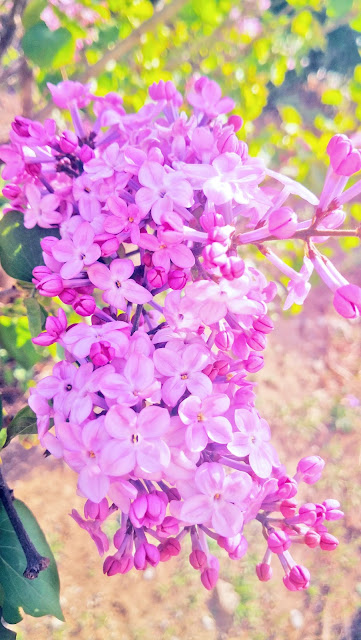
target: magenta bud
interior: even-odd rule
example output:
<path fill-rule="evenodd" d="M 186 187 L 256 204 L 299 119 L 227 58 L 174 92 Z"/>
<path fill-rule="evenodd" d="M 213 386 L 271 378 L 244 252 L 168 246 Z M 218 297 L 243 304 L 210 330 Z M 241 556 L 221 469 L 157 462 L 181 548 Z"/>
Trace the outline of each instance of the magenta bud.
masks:
<path fill-rule="evenodd" d="M 219 153 L 232 152 L 237 154 L 239 146 L 239 141 L 235 134 L 231 131 L 225 131 L 220 137 L 217 142 L 217 146 Z"/>
<path fill-rule="evenodd" d="M 44 253 L 45 253 L 50 256 L 53 256 L 53 249 L 55 245 L 59 242 L 59 239 L 53 236 L 46 236 L 40 240 L 40 245 Z"/>
<path fill-rule="evenodd" d="M 257 331 L 267 334 L 271 332 L 273 330 L 274 326 L 274 325 L 271 319 L 267 316 L 263 316 L 263 317 L 256 319 L 253 323 L 253 328 Z"/>
<path fill-rule="evenodd" d="M 29 137 L 30 135 L 29 130 L 29 126 L 33 123 L 29 120 L 21 116 L 17 116 L 11 124 L 11 126 L 14 132 L 20 137 Z"/>
<path fill-rule="evenodd" d="M 157 531 L 160 535 L 165 536 L 177 535 L 179 531 L 179 524 L 177 519 L 171 516 L 166 516 L 162 522 L 157 527 Z"/>
<path fill-rule="evenodd" d="M 315 548 L 319 545 L 321 537 L 320 536 L 316 531 L 310 530 L 308 530 L 304 537 L 304 541 L 307 546 L 311 548 Z"/>
<path fill-rule="evenodd" d="M 244 366 L 246 370 L 250 373 L 254 373 L 257 372 L 263 368 L 264 364 L 264 359 L 262 355 L 258 353 L 252 352 L 251 352 L 247 360 L 245 361 Z"/>
<path fill-rule="evenodd" d="M 188 281 L 188 277 L 186 273 L 181 269 L 174 269 L 169 272 L 168 277 L 168 282 L 170 287 L 174 290 L 180 290 L 184 288 Z"/>
<path fill-rule="evenodd" d="M 100 341 L 100 342 L 92 344 L 90 350 L 90 358 L 94 365 L 97 367 L 103 366 L 109 363 L 114 359 L 115 355 L 115 350 L 108 341 Z"/>
<path fill-rule="evenodd" d="M 73 131 L 65 130 L 61 135 L 59 142 L 60 149 L 66 154 L 73 153 L 76 149 L 78 145 L 78 139 L 76 135 Z"/>
<path fill-rule="evenodd" d="M 73 306 L 74 311 L 80 316 L 85 317 L 93 314 L 96 308 L 96 304 L 94 298 L 89 295 L 84 295 L 74 301 Z"/>
<path fill-rule="evenodd" d="M 156 546 L 150 543 L 146 542 L 140 544 L 137 549 L 134 555 L 134 565 L 137 570 L 144 570 L 149 563 L 152 566 L 156 566 L 160 561 L 160 555 L 159 551 Z"/>
<path fill-rule="evenodd" d="M 219 573 L 216 569 L 212 568 L 207 568 L 202 571 L 201 576 L 201 581 L 204 587 L 208 590 L 212 590 L 215 586 L 217 582 Z"/>
<path fill-rule="evenodd" d="M 315 504 L 311 503 L 304 503 L 299 509 L 298 521 L 309 526 L 313 526 L 317 519 L 317 515 L 316 508 Z"/>
<path fill-rule="evenodd" d="M 248 543 L 246 539 L 242 536 L 240 541 L 238 545 L 231 551 L 229 552 L 229 556 L 232 560 L 236 560 L 241 558 L 244 556 L 248 549 Z"/>
<path fill-rule="evenodd" d="M 297 506 L 297 501 L 294 499 L 286 499 L 281 501 L 280 507 L 280 511 L 283 517 L 285 518 L 289 518 L 295 515 L 296 510 Z"/>
<path fill-rule="evenodd" d="M 361 154 L 359 150 L 353 148 L 353 145 L 350 139 L 344 134 L 337 134 L 332 137 L 327 146 L 327 152 L 330 158 L 330 162 L 333 169 L 336 174 L 342 176 L 350 176 L 360 170 L 361 166 Z"/>
<path fill-rule="evenodd" d="M 161 524 L 164 519 L 166 511 L 166 504 L 164 500 L 158 495 L 154 493 L 151 493 L 146 496 L 147 500 L 147 518 L 152 521 L 152 524 L 156 525 Z"/>
<path fill-rule="evenodd" d="M 58 295 L 64 304 L 72 305 L 78 298 L 78 292 L 74 289 L 70 288 L 66 288 L 62 293 Z"/>
<path fill-rule="evenodd" d="M 169 538 L 163 542 L 158 546 L 158 550 L 160 554 L 160 561 L 167 561 L 170 557 L 174 557 L 178 556 L 181 551 L 181 546 L 179 542 L 176 538 Z"/>
<path fill-rule="evenodd" d="M 215 227 L 224 225 L 224 220 L 222 215 L 217 213 L 213 211 L 209 211 L 211 212 L 203 213 L 200 217 L 200 223 L 203 229 L 207 232 L 211 231 Z"/>
<path fill-rule="evenodd" d="M 10 184 L 5 185 L 2 191 L 3 196 L 8 199 L 12 200 L 18 198 L 21 193 L 21 189 L 15 184 L 10 183 Z"/>
<path fill-rule="evenodd" d="M 103 573 L 109 576 L 112 576 L 123 572 L 121 571 L 122 567 L 121 561 L 116 558 L 113 556 L 108 556 L 105 560 L 103 566 Z"/>
<path fill-rule="evenodd" d="M 215 340 L 215 344 L 217 348 L 223 351 L 228 351 L 232 348 L 234 340 L 234 337 L 232 332 L 229 328 L 219 332 L 216 336 Z"/>
<path fill-rule="evenodd" d="M 339 510 L 340 504 L 337 500 L 332 499 L 328 499 L 322 503 L 325 508 L 325 516 L 326 520 L 330 521 L 333 520 L 337 520 L 343 517 L 344 515 L 343 511 Z"/>
<path fill-rule="evenodd" d="M 299 590 L 308 588 L 310 581 L 310 574 L 307 568 L 303 566 L 299 565 L 294 565 L 291 570 L 288 577 L 289 578 L 289 582 Z"/>
<path fill-rule="evenodd" d="M 274 553 L 278 554 L 282 553 L 288 549 L 291 545 L 291 541 L 288 535 L 284 531 L 280 530 L 273 530 L 269 535 L 267 540 L 268 548 Z"/>
<path fill-rule="evenodd" d="M 55 273 L 45 276 L 36 286 L 41 294 L 47 297 L 53 297 L 58 296 L 62 292 L 64 288 L 62 279 L 60 275 Z"/>
<path fill-rule="evenodd" d="M 129 518 L 132 523 L 136 528 L 140 528 L 143 524 L 143 520 L 146 513 L 148 504 L 147 501 L 147 497 L 145 493 L 138 495 L 135 499 L 131 504 L 129 512 Z"/>
<path fill-rule="evenodd" d="M 333 303 L 336 310 L 340 315 L 346 318 L 355 318 L 359 316 L 361 312 L 361 287 L 352 284 L 348 284 L 338 288 L 334 295 Z"/>
<path fill-rule="evenodd" d="M 162 287 L 166 284 L 168 279 L 168 275 L 164 268 L 159 266 L 160 267 L 152 267 L 147 273 L 147 279 L 150 285 L 154 288 L 158 288 Z"/>
<path fill-rule="evenodd" d="M 235 132 L 239 131 L 242 128 L 243 124 L 243 120 L 241 116 L 234 114 L 229 117 L 227 123 L 228 125 L 232 125 L 234 129 Z"/>
<path fill-rule="evenodd" d="M 192 567 L 197 570 L 201 570 L 201 571 L 206 567 L 207 563 L 207 558 L 206 554 L 201 550 L 199 549 L 195 549 L 190 553 L 189 557 L 189 561 Z"/>
<path fill-rule="evenodd" d="M 85 143 L 79 150 L 77 154 L 80 160 L 84 163 L 86 163 L 95 157 L 94 151 L 87 145 Z"/>
<path fill-rule="evenodd" d="M 120 245 L 119 239 L 114 236 L 114 237 L 109 238 L 101 243 L 100 247 L 101 249 L 101 256 L 104 257 L 108 257 L 117 252 Z"/>
<path fill-rule="evenodd" d="M 263 562 L 256 565 L 256 574 L 258 578 L 261 582 L 265 582 L 269 581 L 272 577 L 272 569 L 270 565 L 266 563 Z"/>
<path fill-rule="evenodd" d="M 293 210 L 289 207 L 282 207 L 272 212 L 269 218 L 268 223 L 269 230 L 271 234 L 278 238 L 283 239 L 289 238 L 293 236 L 297 229 L 297 217 Z"/>
<path fill-rule="evenodd" d="M 339 543 L 338 539 L 334 536 L 327 532 L 323 532 L 321 535 L 320 544 L 320 548 L 323 550 L 327 551 L 331 551 L 335 550 Z"/>
<path fill-rule="evenodd" d="M 41 280 L 47 276 L 52 274 L 51 270 L 47 267 L 42 265 L 35 267 L 32 272 L 33 276 L 33 280 L 32 281 L 34 285 L 37 285 Z"/>
<path fill-rule="evenodd" d="M 298 464 L 297 469 L 297 474 L 301 476 L 303 481 L 307 484 L 312 484 L 316 482 L 320 479 L 325 463 L 323 459 L 319 456 L 309 456 L 301 459 Z"/>
<path fill-rule="evenodd" d="M 294 479 L 287 476 L 283 476 L 278 479 L 278 486 L 277 495 L 278 499 L 288 500 L 294 497 L 297 493 L 297 483 Z"/>
<path fill-rule="evenodd" d="M 219 375 L 227 375 L 230 369 L 230 367 L 229 362 L 228 362 L 225 360 L 217 360 L 216 362 L 215 360 L 214 366 L 217 370 Z"/>
<path fill-rule="evenodd" d="M 248 336 L 246 338 L 247 343 L 250 348 L 256 351 L 261 351 L 265 349 L 266 345 L 266 338 L 264 333 L 256 331 L 254 331 Z"/>
<path fill-rule="evenodd" d="M 40 174 L 42 170 L 41 164 L 39 163 L 35 163 L 31 164 L 26 164 L 26 171 L 30 176 L 34 177 L 38 177 Z"/>

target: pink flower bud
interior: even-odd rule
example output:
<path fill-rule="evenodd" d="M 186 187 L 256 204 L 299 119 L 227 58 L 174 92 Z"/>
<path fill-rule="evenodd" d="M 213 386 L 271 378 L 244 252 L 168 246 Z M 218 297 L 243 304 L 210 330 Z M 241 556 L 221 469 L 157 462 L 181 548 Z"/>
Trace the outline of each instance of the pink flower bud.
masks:
<path fill-rule="evenodd" d="M 151 493 L 146 496 L 147 502 L 147 511 L 146 513 L 148 522 L 146 526 L 149 526 L 161 524 L 165 517 L 166 509 L 166 504 L 160 496 L 155 493 Z"/>
<path fill-rule="evenodd" d="M 232 332 L 229 328 L 219 332 L 216 336 L 215 340 L 215 344 L 217 348 L 223 351 L 229 351 L 232 347 L 234 341 L 234 337 Z"/>
<path fill-rule="evenodd" d="M 229 117 L 227 123 L 228 125 L 232 125 L 234 129 L 235 132 L 239 131 L 242 128 L 243 124 L 243 120 L 241 116 L 234 114 Z"/>
<path fill-rule="evenodd" d="M 301 459 L 298 464 L 297 469 L 297 473 L 302 479 L 306 484 L 312 484 L 316 482 L 320 479 L 325 463 L 323 459 L 319 456 L 309 456 Z"/>
<path fill-rule="evenodd" d="M 247 344 L 248 344 L 250 348 L 256 351 L 260 351 L 266 348 L 266 338 L 264 333 L 256 331 L 255 331 L 250 334 L 252 335 L 246 337 Z"/>
<path fill-rule="evenodd" d="M 203 255 L 205 262 L 211 266 L 216 266 L 221 265 L 226 262 L 227 262 L 227 258 L 226 254 L 227 248 L 222 244 L 218 242 L 213 242 L 213 243 L 204 247 L 203 251 Z"/>
<path fill-rule="evenodd" d="M 88 499 L 84 506 L 84 514 L 85 518 L 89 518 L 95 520 L 99 520 L 104 521 L 109 513 L 109 508 L 107 499 L 104 497 L 100 503 L 95 503 Z"/>
<path fill-rule="evenodd" d="M 38 177 L 40 174 L 42 170 L 41 164 L 39 163 L 35 163 L 31 164 L 26 164 L 26 171 L 30 176 L 34 177 Z"/>
<path fill-rule="evenodd" d="M 166 516 L 163 521 L 163 522 L 157 525 L 157 532 L 162 536 L 167 537 L 173 535 L 177 535 L 179 531 L 179 524 L 177 519 L 171 516 Z"/>
<path fill-rule="evenodd" d="M 140 544 L 137 549 L 134 555 L 134 565 L 137 570 L 144 570 L 149 563 L 152 566 L 156 566 L 160 561 L 160 555 L 159 551 L 155 545 L 146 542 Z"/>
<path fill-rule="evenodd" d="M 30 136 L 29 130 L 29 126 L 33 123 L 29 120 L 21 116 L 17 116 L 11 124 L 11 126 L 14 132 L 20 137 L 25 137 L 25 138 Z"/>
<path fill-rule="evenodd" d="M 268 537 L 267 542 L 269 548 L 272 552 L 277 554 L 282 553 L 288 549 L 291 545 L 291 541 L 288 535 L 284 531 L 280 530 L 275 530 L 270 533 Z"/>
<path fill-rule="evenodd" d="M 351 140 L 345 135 L 341 134 L 334 135 L 329 142 L 327 148 L 327 152 L 330 158 L 331 165 L 335 173 L 342 176 L 350 176 L 360 170 L 361 166 L 361 154 L 359 150 L 353 148 Z"/>
<path fill-rule="evenodd" d="M 3 196 L 8 199 L 13 200 L 19 197 L 21 193 L 21 189 L 15 184 L 10 183 L 10 184 L 5 185 L 2 191 Z"/>
<path fill-rule="evenodd" d="M 231 280 L 239 278 L 243 275 L 245 268 L 244 261 L 240 258 L 233 256 L 228 258 L 226 263 L 221 265 L 220 268 L 223 278 L 224 276 L 227 280 Z"/>
<path fill-rule="evenodd" d="M 358 285 L 348 284 L 338 288 L 334 295 L 333 303 L 336 310 L 340 315 L 346 318 L 357 318 L 361 313 L 361 289 Z"/>
<path fill-rule="evenodd" d="M 310 530 L 305 534 L 304 539 L 305 544 L 310 548 L 316 548 L 319 544 L 321 537 L 316 531 Z"/>
<path fill-rule="evenodd" d="M 56 297 L 62 292 L 64 288 L 62 279 L 60 275 L 55 273 L 46 276 L 35 286 L 41 294 L 47 297 Z"/>
<path fill-rule="evenodd" d="M 96 304 L 94 298 L 89 295 L 84 295 L 77 299 L 73 304 L 73 308 L 76 313 L 81 316 L 85 317 L 93 314 L 96 308 Z"/>
<path fill-rule="evenodd" d="M 274 325 L 271 319 L 267 316 L 263 316 L 263 317 L 256 319 L 253 323 L 253 328 L 257 331 L 259 331 L 266 334 L 270 333 L 273 329 Z"/>
<path fill-rule="evenodd" d="M 340 504 L 337 500 L 332 499 L 328 499 L 322 503 L 325 508 L 325 517 L 327 521 L 337 520 L 343 517 L 344 515 L 343 511 L 339 510 Z"/>
<path fill-rule="evenodd" d="M 73 131 L 67 130 L 61 134 L 59 142 L 60 149 L 66 154 L 70 153 L 74 153 L 78 145 L 78 139 L 76 135 Z"/>
<path fill-rule="evenodd" d="M 94 151 L 87 145 L 85 143 L 80 149 L 77 154 L 79 158 L 83 163 L 87 163 L 88 162 L 95 157 Z"/>
<path fill-rule="evenodd" d="M 313 526 L 317 519 L 316 506 L 312 503 L 305 503 L 300 507 L 298 517 L 298 522 L 305 524 L 308 526 Z"/>
<path fill-rule="evenodd" d="M 289 518 L 293 516 L 295 514 L 297 506 L 297 501 L 294 499 L 286 499 L 281 501 L 280 507 L 280 511 L 283 517 L 285 518 Z"/>
<path fill-rule="evenodd" d="M 321 550 L 331 551 L 335 550 L 339 543 L 338 539 L 334 536 L 327 532 L 321 533 L 320 546 Z"/>
<path fill-rule="evenodd" d="M 41 280 L 47 276 L 52 274 L 51 270 L 48 267 L 41 265 L 34 268 L 32 273 L 33 277 L 32 281 L 34 285 L 37 285 Z"/>
<path fill-rule="evenodd" d="M 244 366 L 246 370 L 250 373 L 254 373 L 262 369 L 264 365 L 264 359 L 262 355 L 258 353 L 252 352 L 251 352 L 247 360 L 245 361 Z"/>
<path fill-rule="evenodd" d="M 197 570 L 201 570 L 201 571 L 206 567 L 207 563 L 207 557 L 205 553 L 201 550 L 199 549 L 194 549 L 189 556 L 189 561 L 192 567 Z"/>
<path fill-rule="evenodd" d="M 290 584 L 294 586 L 296 590 L 300 590 L 308 588 L 310 581 L 310 574 L 307 568 L 303 566 L 299 565 L 294 565 L 291 570 L 288 577 Z"/>
<path fill-rule="evenodd" d="M 113 540 L 114 546 L 118 549 L 120 548 L 124 540 L 126 535 L 126 529 L 119 528 L 114 535 Z"/>
<path fill-rule="evenodd" d="M 117 252 L 119 248 L 120 244 L 118 238 L 114 237 L 112 237 L 100 243 L 101 252 L 101 256 L 104 257 L 108 257 Z"/>
<path fill-rule="evenodd" d="M 138 495 L 135 499 L 131 504 L 129 512 L 129 518 L 132 523 L 134 527 L 139 528 L 143 526 L 143 520 L 147 510 L 148 505 L 147 501 L 147 497 L 145 493 Z"/>
<path fill-rule="evenodd" d="M 169 272 L 168 277 L 168 282 L 170 287 L 174 290 L 180 290 L 184 288 L 188 281 L 188 277 L 186 273 L 181 269 L 174 269 Z"/>
<path fill-rule="evenodd" d="M 178 556 L 181 551 L 181 546 L 179 542 L 176 538 L 169 538 L 163 542 L 158 546 L 158 550 L 160 554 L 160 561 L 166 561 L 173 557 Z"/>
<path fill-rule="evenodd" d="M 113 556 L 108 556 L 105 560 L 103 566 L 103 573 L 109 576 L 112 576 L 117 574 L 118 573 L 122 573 L 121 569 L 122 567 L 121 561 L 116 558 Z"/>
<path fill-rule="evenodd" d="M 72 305 L 78 298 L 78 292 L 74 289 L 71 288 L 67 288 L 59 294 L 60 299 L 61 299 L 64 304 Z"/>
<path fill-rule="evenodd" d="M 208 232 L 215 227 L 224 225 L 224 220 L 222 215 L 212 211 L 202 214 L 200 218 L 200 223 L 203 229 Z"/>
<path fill-rule="evenodd" d="M 294 497 L 297 493 L 297 483 L 294 479 L 287 476 L 283 476 L 278 479 L 278 488 L 277 495 L 278 499 L 288 500 Z"/>
<path fill-rule="evenodd" d="M 212 568 L 207 568 L 202 571 L 201 576 L 201 581 L 204 587 L 208 590 L 212 590 L 215 586 L 217 582 L 218 578 L 218 573 L 219 573 L 216 569 Z"/>
<path fill-rule="evenodd" d="M 134 560 L 132 555 L 128 554 L 125 554 L 121 557 L 120 562 L 120 569 L 119 573 L 123 574 L 123 575 L 127 573 L 133 568 L 134 564 Z"/>
<path fill-rule="evenodd" d="M 217 360 L 216 362 L 215 360 L 214 366 L 217 370 L 219 375 L 227 375 L 227 374 L 229 371 L 230 367 L 229 362 L 228 362 L 225 360 Z"/>
<path fill-rule="evenodd" d="M 266 563 L 263 562 L 256 565 L 256 573 L 258 578 L 261 582 L 265 582 L 269 581 L 272 577 L 272 569 L 270 565 Z"/>
<path fill-rule="evenodd" d="M 150 285 L 154 288 L 158 288 L 162 287 L 167 283 L 168 277 L 167 273 L 163 267 L 152 267 L 147 273 L 147 279 Z"/>
<path fill-rule="evenodd" d="M 93 363 L 96 367 L 100 367 L 105 365 L 109 363 L 114 359 L 115 355 L 115 350 L 108 341 L 100 341 L 100 342 L 92 344 L 90 350 L 90 358 Z"/>
<path fill-rule="evenodd" d="M 232 560 L 236 560 L 242 558 L 246 553 L 248 549 L 248 543 L 246 539 L 242 536 L 240 541 L 239 543 L 233 550 L 229 552 L 229 556 Z"/>
<path fill-rule="evenodd" d="M 292 237 L 297 229 L 297 217 L 291 208 L 287 207 L 281 207 L 271 213 L 268 221 L 268 225 L 270 233 L 280 239 L 284 239 Z"/>
<path fill-rule="evenodd" d="M 238 153 L 239 143 L 238 139 L 232 131 L 225 131 L 220 137 L 217 142 L 217 146 L 219 153 L 231 152 Z"/>

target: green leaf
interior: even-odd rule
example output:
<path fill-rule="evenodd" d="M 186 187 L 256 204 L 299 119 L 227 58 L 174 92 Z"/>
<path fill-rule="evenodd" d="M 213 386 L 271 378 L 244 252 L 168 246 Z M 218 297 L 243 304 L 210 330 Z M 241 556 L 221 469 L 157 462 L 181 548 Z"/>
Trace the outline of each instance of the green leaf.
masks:
<path fill-rule="evenodd" d="M 25 406 L 24 408 L 19 411 L 10 423 L 7 429 L 7 436 L 5 446 L 7 446 L 13 438 L 19 435 L 32 434 L 37 434 L 37 420 L 36 415 L 29 406 Z"/>
<path fill-rule="evenodd" d="M 41 356 L 37 353 L 31 341 L 31 337 L 28 327 L 28 317 L 12 318 L 4 316 L 0 316 L 0 344 L 8 353 L 11 358 L 15 359 L 19 365 L 26 369 L 30 369 L 35 363 L 39 361 Z"/>
<path fill-rule="evenodd" d="M 24 303 L 26 308 L 29 326 L 30 333 L 32 337 L 37 337 L 42 330 L 42 314 L 40 304 L 33 298 L 25 298 Z"/>
<path fill-rule="evenodd" d="M 22 501 L 15 500 L 13 504 L 31 540 L 39 553 L 51 560 L 48 568 L 40 573 L 36 579 L 30 581 L 22 576 L 26 566 L 25 556 L 13 528 L 3 507 L 0 511 L 0 582 L 3 588 L 5 595 L 2 614 L 6 622 L 13 625 L 22 619 L 19 610 L 19 606 L 26 613 L 35 617 L 47 615 L 53 615 L 59 619 L 64 620 L 59 601 L 59 577 L 54 557 L 42 531 L 32 513 Z"/>
<path fill-rule="evenodd" d="M 352 8 L 353 0 L 328 0 L 326 12 L 327 12 L 328 17 L 333 18 L 339 18 L 345 16 Z"/>
<path fill-rule="evenodd" d="M 36 266 L 44 264 L 41 251 L 40 240 L 48 235 L 60 237 L 57 229 L 44 229 L 37 226 L 31 229 L 26 229 L 23 223 L 24 217 L 22 213 L 15 211 L 11 211 L 4 216 L 0 222 L 0 261 L 3 268 L 6 273 L 15 279 L 30 282 L 32 281 L 32 271 Z"/>
<path fill-rule="evenodd" d="M 60 51 L 65 48 L 68 54 L 68 46 L 72 43 L 73 39 L 72 35 L 69 30 L 62 27 L 54 31 L 50 31 L 44 22 L 40 21 L 27 30 L 21 42 L 24 53 L 27 58 L 40 67 L 54 67 L 54 63 L 56 59 L 60 67 L 63 63 L 59 58 Z M 67 55 L 66 60 L 70 57 Z"/>
<path fill-rule="evenodd" d="M 30 29 L 33 26 L 40 20 L 40 16 L 42 12 L 48 4 L 46 0 L 32 0 L 26 7 L 24 12 L 22 16 L 22 21 L 23 25 L 26 30 Z"/>
<path fill-rule="evenodd" d="M 2 449 L 5 445 L 5 444 L 7 437 L 7 429 L 5 428 L 1 428 L 0 431 L 0 449 Z"/>

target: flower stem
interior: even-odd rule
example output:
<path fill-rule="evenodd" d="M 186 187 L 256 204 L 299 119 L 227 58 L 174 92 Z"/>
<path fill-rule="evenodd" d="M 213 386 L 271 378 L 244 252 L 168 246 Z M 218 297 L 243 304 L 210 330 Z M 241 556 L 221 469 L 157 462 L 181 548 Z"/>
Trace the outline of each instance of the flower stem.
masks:
<path fill-rule="evenodd" d="M 49 559 L 40 555 L 37 551 L 30 539 L 23 525 L 13 504 L 11 493 L 4 479 L 0 468 L 0 499 L 2 503 L 26 557 L 27 565 L 23 574 L 25 578 L 32 580 L 38 576 L 39 572 L 45 569 L 49 566 Z"/>

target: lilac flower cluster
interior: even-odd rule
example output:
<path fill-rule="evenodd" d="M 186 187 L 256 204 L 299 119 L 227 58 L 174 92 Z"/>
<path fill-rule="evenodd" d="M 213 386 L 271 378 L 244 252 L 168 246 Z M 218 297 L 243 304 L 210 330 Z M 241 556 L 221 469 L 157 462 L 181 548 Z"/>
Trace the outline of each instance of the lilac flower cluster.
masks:
<path fill-rule="evenodd" d="M 248 549 L 243 527 L 251 520 L 259 521 L 268 549 L 256 572 L 262 582 L 272 578 L 271 559 L 277 554 L 285 573 L 284 584 L 290 591 L 307 588 L 310 578 L 308 570 L 294 561 L 289 549 L 293 542 L 332 551 L 339 543 L 327 530 L 326 522 L 343 517 L 337 500 L 300 504 L 296 500 L 299 481 L 310 485 L 319 479 L 325 462 L 316 455 L 302 458 L 293 477 L 288 475 L 270 442 L 270 427 L 255 408 L 254 383 L 247 376 L 261 370 L 267 337 L 274 327 L 266 309 L 277 288 L 250 262 L 239 256 L 238 246 L 254 242 L 290 280 L 285 308 L 304 301 L 310 287 L 309 278 L 314 267 L 333 291 L 335 308 L 346 317 L 356 317 L 361 311 L 361 288 L 348 283 L 316 247 L 345 221 L 341 204 L 361 191 L 359 182 L 342 194 L 349 176 L 361 168 L 361 155 L 344 136 L 334 136 L 329 145 L 331 164 L 320 199 L 297 182 L 266 168 L 261 160 L 249 156 L 246 144 L 235 135 L 243 123 L 239 115 L 225 116 L 235 106 L 231 99 L 222 97 L 219 86 L 203 76 L 191 85 L 186 96 L 193 113 L 180 110 L 183 100 L 172 82 L 159 82 L 148 89 L 152 101 L 133 114 L 126 114 L 120 96 L 111 93 L 101 98 L 92 95 L 88 86 L 68 81 L 49 87 L 56 107 L 70 111 L 74 129 L 57 132 L 54 120 L 34 122 L 18 116 L 12 125 L 11 142 L 0 149 L 6 195 L 14 209 L 24 212 L 24 227 L 59 228 L 60 238 L 49 236 L 41 241 L 45 265 L 34 268 L 34 284 L 42 296 L 57 297 L 84 319 L 69 327 L 64 309 L 46 320 L 46 330 L 33 340 L 37 345 L 57 344 L 64 349 L 64 358 L 31 392 L 29 403 L 37 415 L 40 443 L 78 474 L 78 491 L 86 500 L 83 519 L 74 509 L 72 516 L 92 537 L 101 556 L 110 549 L 103 525 L 111 515 L 119 524 L 113 542 L 115 550 L 104 561 L 104 572 L 109 575 L 154 566 L 180 553 L 182 540 L 189 535 L 192 550 L 189 559 L 207 590 L 215 587 L 220 564 L 207 546 L 210 537 L 235 560 L 242 557 Z M 298 274 L 262 243 L 294 236 L 305 241 L 305 262 Z M 295 209 L 299 202 L 312 216 L 300 222 Z M 95 119 L 89 116 L 91 102 Z"/>

